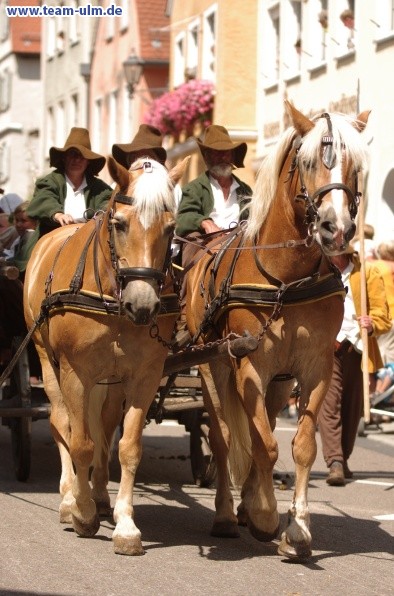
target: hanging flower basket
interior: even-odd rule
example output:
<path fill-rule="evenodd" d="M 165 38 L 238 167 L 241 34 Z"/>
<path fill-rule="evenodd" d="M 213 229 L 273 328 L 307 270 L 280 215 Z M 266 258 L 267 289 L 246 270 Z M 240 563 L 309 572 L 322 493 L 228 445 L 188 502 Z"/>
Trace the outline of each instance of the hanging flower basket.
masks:
<path fill-rule="evenodd" d="M 161 131 L 163 135 L 170 135 L 179 138 L 180 133 L 185 133 L 190 136 L 193 132 L 194 126 L 198 123 L 205 127 L 212 123 L 212 114 L 214 103 L 214 87 L 212 82 L 204 80 L 192 80 L 183 84 L 173 91 L 164 94 L 153 102 L 144 118 L 145 123 L 156 127 Z"/>

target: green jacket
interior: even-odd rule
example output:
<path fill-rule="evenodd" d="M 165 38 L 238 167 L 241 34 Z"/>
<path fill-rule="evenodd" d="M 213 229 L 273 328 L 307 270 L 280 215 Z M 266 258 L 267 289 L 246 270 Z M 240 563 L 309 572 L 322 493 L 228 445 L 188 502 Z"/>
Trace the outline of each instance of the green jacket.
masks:
<path fill-rule="evenodd" d="M 60 226 L 52 220 L 53 215 L 58 212 L 64 212 L 64 208 L 67 192 L 65 175 L 60 170 L 55 170 L 47 175 L 36 180 L 34 193 L 27 210 L 27 216 L 38 220 L 38 225 L 26 248 L 26 263 L 38 239 L 45 234 Z M 106 209 L 112 190 L 110 186 L 100 179 L 94 176 L 87 175 L 87 186 L 84 192 L 86 209 L 91 211 L 87 214 L 90 219 L 96 211 Z"/>
<path fill-rule="evenodd" d="M 198 231 L 202 232 L 201 222 L 209 218 L 214 206 L 214 199 L 212 190 L 208 175 L 208 170 L 197 178 L 185 186 L 182 190 L 182 197 L 179 206 L 177 215 L 176 232 L 179 236 L 184 236 L 190 233 Z M 247 204 L 252 194 L 252 189 L 245 183 L 233 175 L 234 179 L 238 182 L 239 186 L 236 191 L 241 211 Z M 248 215 L 248 211 L 246 210 L 241 213 L 241 219 L 247 219 Z"/>

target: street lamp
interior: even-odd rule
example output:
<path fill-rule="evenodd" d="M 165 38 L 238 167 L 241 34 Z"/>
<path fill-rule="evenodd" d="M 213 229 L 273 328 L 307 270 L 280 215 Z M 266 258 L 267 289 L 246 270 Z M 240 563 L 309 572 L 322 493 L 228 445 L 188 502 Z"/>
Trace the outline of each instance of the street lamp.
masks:
<path fill-rule="evenodd" d="M 123 67 L 128 89 L 129 97 L 132 98 L 135 92 L 135 89 L 139 82 L 141 78 L 145 64 L 145 61 L 141 58 L 140 58 L 133 52 L 123 63 Z"/>

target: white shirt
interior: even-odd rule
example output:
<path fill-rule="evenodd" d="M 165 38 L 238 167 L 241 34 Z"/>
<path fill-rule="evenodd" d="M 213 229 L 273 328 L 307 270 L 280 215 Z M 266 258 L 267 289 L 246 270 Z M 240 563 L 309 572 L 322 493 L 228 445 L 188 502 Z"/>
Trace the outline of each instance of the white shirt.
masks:
<path fill-rule="evenodd" d="M 84 195 L 84 191 L 87 185 L 86 178 L 85 176 L 81 184 L 75 191 L 73 185 L 70 179 L 65 175 L 67 192 L 64 208 L 64 213 L 72 216 L 76 220 L 82 220 L 84 213 L 86 210 L 86 204 Z"/>
<path fill-rule="evenodd" d="M 341 328 L 337 336 L 337 341 L 341 342 L 346 339 L 350 341 L 358 352 L 362 353 L 362 342 L 359 324 L 357 320 L 357 317 L 350 285 L 350 275 L 355 265 L 350 261 L 348 265 L 341 274 L 342 281 L 345 287 L 347 287 L 347 292 L 344 303 L 344 316 Z"/>
<path fill-rule="evenodd" d="M 237 198 L 236 190 L 240 185 L 234 178 L 231 185 L 228 198 L 225 201 L 223 192 L 221 187 L 217 180 L 211 176 L 209 176 L 214 199 L 214 206 L 213 210 L 209 216 L 220 229 L 228 229 L 232 223 L 238 223 L 240 208 Z"/>

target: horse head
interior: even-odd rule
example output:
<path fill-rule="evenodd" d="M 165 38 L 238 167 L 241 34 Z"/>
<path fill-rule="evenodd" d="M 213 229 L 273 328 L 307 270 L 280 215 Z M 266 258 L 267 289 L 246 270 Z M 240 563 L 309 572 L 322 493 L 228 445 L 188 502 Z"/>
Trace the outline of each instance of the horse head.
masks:
<path fill-rule="evenodd" d="M 117 294 L 127 316 L 137 325 L 148 325 L 153 321 L 160 308 L 160 292 L 170 264 L 170 246 L 175 224 L 176 201 L 174 195 L 174 186 L 182 176 L 189 158 L 184 160 L 169 172 L 161 163 L 148 158 L 140 158 L 131 165 L 129 172 L 109 156 L 108 161 L 109 172 L 117 184 L 108 206 L 107 226 L 112 265 L 116 272 Z"/>
<path fill-rule="evenodd" d="M 311 120 L 293 107 L 290 103 L 286 101 L 286 106 L 293 123 L 291 157 L 290 168 L 286 174 L 292 187 L 291 193 L 299 205 L 298 214 L 310 226 L 310 230 L 326 255 L 335 255 L 344 251 L 355 234 L 356 227 L 355 220 L 360 197 L 358 178 L 366 162 L 366 147 L 359 133 L 366 127 L 370 111 L 363 112 L 354 120 L 341 114 L 324 113 Z"/>

